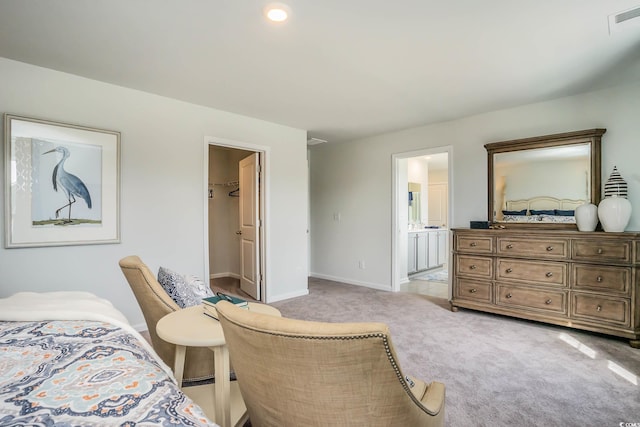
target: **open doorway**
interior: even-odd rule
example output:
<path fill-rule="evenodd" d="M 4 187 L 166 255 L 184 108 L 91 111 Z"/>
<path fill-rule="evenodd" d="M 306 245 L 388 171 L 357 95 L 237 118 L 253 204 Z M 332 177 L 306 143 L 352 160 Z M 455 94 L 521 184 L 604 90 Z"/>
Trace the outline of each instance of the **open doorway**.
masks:
<path fill-rule="evenodd" d="M 393 157 L 393 175 L 394 179 L 393 214 L 394 229 L 392 243 L 392 290 L 397 291 L 406 291 L 444 298 L 449 298 L 450 288 L 448 271 L 449 259 L 449 227 L 451 215 L 450 196 L 452 188 L 451 175 L 451 146 L 396 154 Z"/>
<path fill-rule="evenodd" d="M 265 267 L 265 180 L 263 175 L 266 158 L 265 152 L 237 145 L 223 144 L 215 144 L 210 141 L 207 145 L 207 199 L 206 206 L 207 232 L 207 264 L 211 288 L 215 291 L 221 291 L 236 295 L 249 300 L 265 301 L 266 292 Z"/>

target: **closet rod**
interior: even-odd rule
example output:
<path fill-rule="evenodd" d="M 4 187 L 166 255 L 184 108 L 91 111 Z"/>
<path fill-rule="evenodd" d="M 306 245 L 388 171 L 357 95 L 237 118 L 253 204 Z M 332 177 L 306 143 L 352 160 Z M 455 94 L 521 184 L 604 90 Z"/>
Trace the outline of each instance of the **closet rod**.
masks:
<path fill-rule="evenodd" d="M 209 185 L 226 186 L 235 186 L 239 185 L 239 181 L 228 181 L 230 182 L 222 183 L 215 183 Z"/>

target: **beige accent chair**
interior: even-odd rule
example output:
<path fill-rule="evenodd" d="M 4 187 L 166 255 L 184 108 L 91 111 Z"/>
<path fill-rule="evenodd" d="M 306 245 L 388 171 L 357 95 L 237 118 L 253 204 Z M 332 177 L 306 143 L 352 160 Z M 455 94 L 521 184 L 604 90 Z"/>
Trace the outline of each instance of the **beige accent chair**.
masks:
<path fill-rule="evenodd" d="M 131 288 L 143 313 L 154 349 L 165 363 L 173 369 L 175 357 L 175 345 L 166 342 L 159 337 L 156 332 L 156 324 L 161 318 L 170 313 L 180 309 L 160 284 L 154 275 L 138 256 L 127 256 L 119 261 L 119 265 Z M 211 379 L 214 375 L 214 361 L 212 351 L 206 348 L 187 347 L 183 382 Z"/>
<path fill-rule="evenodd" d="M 387 326 L 381 323 L 326 323 L 297 320 L 260 314 L 236 307 L 228 302 L 219 302 L 216 306 L 238 382 L 253 427 L 276 426 L 280 427 L 319 426 L 444 426 L 445 385 L 438 382 L 426 383 L 418 379 L 406 378 L 400 369 Z"/>

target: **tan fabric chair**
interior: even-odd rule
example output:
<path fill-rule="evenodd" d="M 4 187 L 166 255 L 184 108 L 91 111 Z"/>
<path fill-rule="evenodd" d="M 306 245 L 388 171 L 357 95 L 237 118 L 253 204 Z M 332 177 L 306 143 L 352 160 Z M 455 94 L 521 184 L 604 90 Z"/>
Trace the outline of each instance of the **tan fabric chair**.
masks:
<path fill-rule="evenodd" d="M 173 369 L 175 357 L 175 346 L 164 341 L 156 334 L 156 324 L 165 315 L 180 309 L 158 282 L 154 275 L 138 256 L 129 256 L 120 260 L 119 264 L 137 300 L 145 319 L 154 349 L 166 364 Z M 206 348 L 195 348 L 187 347 L 183 381 L 198 381 L 212 378 L 214 374 L 214 367 L 213 352 Z"/>
<path fill-rule="evenodd" d="M 428 383 L 415 379 L 406 380 L 398 364 L 387 326 L 380 323 L 323 323 L 290 319 L 260 314 L 236 307 L 227 302 L 220 302 L 216 306 L 244 401 L 253 427 L 276 426 L 281 427 L 292 426 L 444 426 L 445 385 L 437 382 Z"/>

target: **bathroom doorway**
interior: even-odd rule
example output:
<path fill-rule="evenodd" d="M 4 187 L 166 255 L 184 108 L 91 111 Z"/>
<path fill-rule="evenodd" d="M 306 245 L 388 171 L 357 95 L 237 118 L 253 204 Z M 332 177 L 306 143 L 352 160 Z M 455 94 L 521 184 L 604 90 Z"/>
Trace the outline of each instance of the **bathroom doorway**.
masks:
<path fill-rule="evenodd" d="M 448 269 L 450 254 L 450 236 L 449 227 L 452 208 L 450 203 L 452 188 L 451 157 L 452 147 L 442 147 L 395 154 L 393 158 L 393 174 L 394 178 L 392 260 L 392 290 L 403 291 L 423 294 L 441 298 L 448 298 L 450 293 Z"/>

